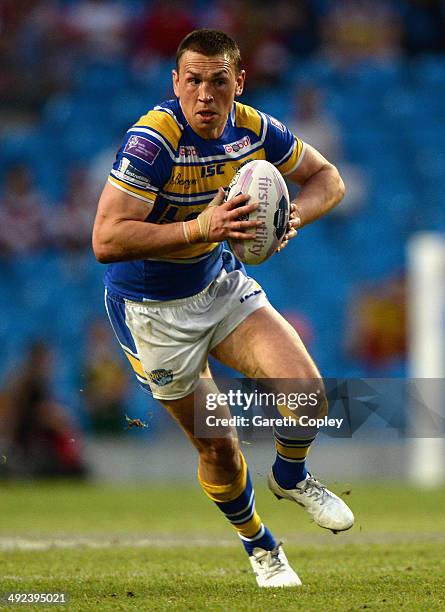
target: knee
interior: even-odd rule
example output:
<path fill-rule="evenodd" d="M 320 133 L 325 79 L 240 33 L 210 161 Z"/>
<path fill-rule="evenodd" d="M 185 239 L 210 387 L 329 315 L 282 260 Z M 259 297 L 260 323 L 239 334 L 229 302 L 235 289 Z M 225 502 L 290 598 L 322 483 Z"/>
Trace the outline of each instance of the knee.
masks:
<path fill-rule="evenodd" d="M 289 378 L 288 384 L 288 388 L 293 391 L 301 398 L 301 403 L 297 401 L 299 405 L 299 410 L 302 414 L 306 414 L 312 418 L 323 418 L 327 413 L 327 408 L 328 404 L 327 400 L 326 391 L 323 379 L 315 364 L 308 354 L 307 359 L 298 362 L 297 374 Z"/>
<path fill-rule="evenodd" d="M 299 382 L 296 397 L 296 407 L 295 411 L 297 415 L 304 415 L 312 419 L 322 418 L 328 414 L 328 404 L 325 387 L 322 378 L 311 378 Z"/>
<path fill-rule="evenodd" d="M 317 417 L 315 418 L 323 418 L 328 415 L 328 401 L 325 389 L 323 384 L 322 383 L 317 408 Z"/>
<path fill-rule="evenodd" d="M 318 419 L 323 418 L 328 414 L 328 404 L 325 387 L 322 379 L 321 378 L 312 381 L 308 389 L 308 394 L 313 398 L 313 402 L 311 402 L 310 417 Z"/>
<path fill-rule="evenodd" d="M 202 440 L 203 444 L 199 448 L 200 459 L 209 464 L 216 465 L 222 469 L 229 472 L 237 472 L 240 468 L 240 450 L 238 440 L 230 437 L 225 438 L 218 438 L 205 440 Z"/>

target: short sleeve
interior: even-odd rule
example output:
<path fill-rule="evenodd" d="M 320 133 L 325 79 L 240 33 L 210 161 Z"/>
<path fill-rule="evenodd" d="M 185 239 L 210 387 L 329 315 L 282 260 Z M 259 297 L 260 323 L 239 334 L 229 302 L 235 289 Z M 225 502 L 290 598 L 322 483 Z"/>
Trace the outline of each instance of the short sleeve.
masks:
<path fill-rule="evenodd" d="M 154 203 L 158 193 L 169 177 L 171 169 L 171 152 L 168 145 L 163 139 L 161 135 L 147 128 L 133 126 L 127 133 L 117 155 L 109 176 L 109 181 L 117 188 L 129 194 L 150 204 Z"/>
<path fill-rule="evenodd" d="M 304 143 L 299 138 L 292 134 L 288 128 L 282 123 L 273 117 L 264 113 L 262 113 L 267 125 L 267 130 L 264 145 L 267 160 L 277 167 L 281 174 L 286 175 L 293 173 L 301 162 L 304 155 Z"/>

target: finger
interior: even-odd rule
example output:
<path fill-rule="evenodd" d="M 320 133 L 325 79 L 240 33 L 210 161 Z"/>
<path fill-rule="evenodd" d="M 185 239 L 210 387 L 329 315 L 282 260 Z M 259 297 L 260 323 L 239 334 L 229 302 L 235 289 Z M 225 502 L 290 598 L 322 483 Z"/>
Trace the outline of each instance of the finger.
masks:
<path fill-rule="evenodd" d="M 229 211 L 228 218 L 232 220 L 248 214 L 255 210 L 259 207 L 259 203 L 255 202 L 250 202 L 242 206 L 239 206 L 234 209 Z"/>
<path fill-rule="evenodd" d="M 297 231 L 299 228 L 300 227 L 298 223 L 290 222 L 289 222 L 286 229 L 286 233 L 291 232 Z"/>
<path fill-rule="evenodd" d="M 243 230 L 242 231 L 249 229 L 256 229 L 265 224 L 264 223 L 263 221 L 253 220 L 242 220 L 244 221 L 232 222 L 231 225 L 232 227 L 235 222 L 233 229 Z"/>
<path fill-rule="evenodd" d="M 227 237 L 232 238 L 238 240 L 251 240 L 255 238 L 256 236 L 256 232 L 249 232 L 231 231 Z"/>
<path fill-rule="evenodd" d="M 287 245 L 288 244 L 288 240 L 285 238 L 284 238 L 277 250 L 277 252 L 281 252 Z"/>
<path fill-rule="evenodd" d="M 288 243 L 290 239 L 294 238 L 297 234 L 296 230 L 291 230 L 293 231 L 290 231 L 285 234 L 281 243 L 276 252 L 280 252 Z"/>
<path fill-rule="evenodd" d="M 224 202 L 225 196 L 225 192 L 223 188 L 219 187 L 217 193 L 211 202 L 210 205 L 215 206 L 219 206 Z"/>
<path fill-rule="evenodd" d="M 250 198 L 250 195 L 240 193 L 223 204 L 224 208 L 227 210 L 232 210 L 243 204 L 247 203 Z"/>
<path fill-rule="evenodd" d="M 287 241 L 293 238 L 297 235 L 297 231 L 293 229 L 285 233 L 284 239 Z"/>

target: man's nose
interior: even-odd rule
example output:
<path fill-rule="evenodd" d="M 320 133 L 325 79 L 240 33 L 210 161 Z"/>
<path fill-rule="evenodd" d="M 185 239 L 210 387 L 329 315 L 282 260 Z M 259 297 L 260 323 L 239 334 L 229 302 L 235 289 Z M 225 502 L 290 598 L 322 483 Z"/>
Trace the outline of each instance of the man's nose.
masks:
<path fill-rule="evenodd" d="M 208 103 L 212 101 L 213 101 L 213 96 L 210 91 L 209 85 L 204 82 L 200 83 L 199 96 L 200 101 Z"/>

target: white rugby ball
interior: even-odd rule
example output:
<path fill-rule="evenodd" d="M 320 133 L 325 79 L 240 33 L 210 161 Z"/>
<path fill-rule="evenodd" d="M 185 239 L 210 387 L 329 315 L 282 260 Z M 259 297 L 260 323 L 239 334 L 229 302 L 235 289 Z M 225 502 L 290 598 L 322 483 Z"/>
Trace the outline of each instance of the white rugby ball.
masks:
<path fill-rule="evenodd" d="M 279 171 L 270 162 L 263 160 L 252 160 L 241 167 L 236 174 L 230 184 L 226 196 L 226 201 L 240 194 L 249 194 L 251 202 L 258 202 L 259 206 L 256 210 L 244 216 L 240 220 L 262 220 L 264 224 L 256 229 L 256 236 L 251 240 L 243 240 L 229 239 L 228 243 L 235 256 L 244 263 L 250 265 L 258 265 L 270 258 L 276 251 L 285 235 L 289 219 L 290 209 L 289 193 L 285 182 Z"/>

